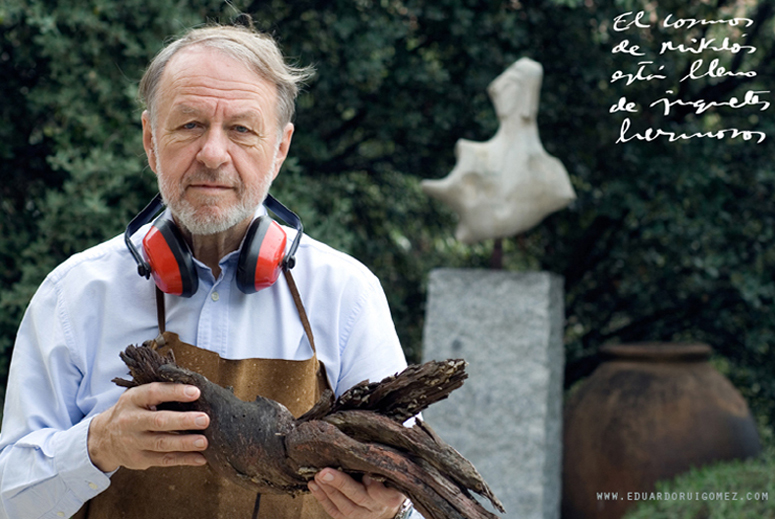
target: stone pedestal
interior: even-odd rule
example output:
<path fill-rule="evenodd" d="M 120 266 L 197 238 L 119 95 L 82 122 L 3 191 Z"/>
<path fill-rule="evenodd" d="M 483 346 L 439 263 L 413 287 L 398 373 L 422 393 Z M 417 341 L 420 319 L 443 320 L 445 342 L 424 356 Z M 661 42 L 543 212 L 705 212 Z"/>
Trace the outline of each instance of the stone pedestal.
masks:
<path fill-rule="evenodd" d="M 562 388 L 564 364 L 563 331 L 564 320 L 563 281 L 561 277 L 545 272 L 522 273 L 486 270 L 440 269 L 431 271 L 424 333 L 423 360 L 461 358 L 468 361 L 469 380 L 446 400 L 436 404 L 424 412 L 424 418 L 441 436 L 474 464 L 507 509 L 504 518 L 535 519 L 558 519 L 560 514 Z"/>

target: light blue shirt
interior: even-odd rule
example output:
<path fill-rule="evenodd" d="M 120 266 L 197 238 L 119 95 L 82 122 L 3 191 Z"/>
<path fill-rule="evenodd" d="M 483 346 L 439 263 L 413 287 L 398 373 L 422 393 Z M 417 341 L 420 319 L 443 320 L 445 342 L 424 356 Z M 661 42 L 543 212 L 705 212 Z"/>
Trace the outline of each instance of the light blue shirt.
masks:
<path fill-rule="evenodd" d="M 158 335 L 154 283 L 139 276 L 121 235 L 72 257 L 49 274 L 33 298 L 22 320 L 12 358 L 0 440 L 0 519 L 21 519 L 70 517 L 87 501 L 108 487 L 111 479 L 92 464 L 87 451 L 87 436 L 90 420 L 116 402 L 123 390 L 110 381 L 115 377 L 127 377 L 128 370 L 118 355 L 128 344 L 139 344 Z M 304 235 L 298 251 L 296 266 L 292 271 L 311 322 L 319 358 L 325 365 L 328 377 L 337 395 L 364 379 L 378 380 L 403 369 L 406 365 L 383 290 L 377 278 L 358 261 Z M 221 274 L 216 281 L 210 269 L 198 261 L 199 286 L 196 294 L 188 299 L 166 295 L 167 329 L 180 335 L 182 340 L 228 359 L 263 358 L 302 360 L 313 354 L 285 279 L 281 276 L 272 287 L 247 296 L 238 290 L 235 279 L 238 251 L 220 260 Z M 147 229 L 141 229 L 132 239 L 138 246 Z M 289 244 L 295 231 L 286 228 Z"/>

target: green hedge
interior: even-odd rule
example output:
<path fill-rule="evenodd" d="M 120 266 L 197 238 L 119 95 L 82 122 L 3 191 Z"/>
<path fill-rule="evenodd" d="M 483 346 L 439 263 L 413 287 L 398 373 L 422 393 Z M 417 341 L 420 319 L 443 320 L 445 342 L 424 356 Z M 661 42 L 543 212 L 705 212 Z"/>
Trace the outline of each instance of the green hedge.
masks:
<path fill-rule="evenodd" d="M 419 361 L 428 272 L 435 267 L 487 268 L 492 241 L 467 247 L 453 240 L 455 215 L 420 191 L 420 180 L 445 176 L 454 165 L 456 139 L 488 140 L 499 126 L 485 87 L 517 58 L 530 57 L 545 66 L 538 123 L 543 146 L 565 164 L 579 199 L 572 206 L 547 218 L 540 226 L 503 244 L 506 269 L 545 269 L 565 277 L 567 385 L 590 373 L 599 346 L 607 342 L 696 340 L 709 343 L 728 363 L 727 375 L 748 400 L 757 416 L 775 417 L 775 148 L 775 118 L 757 107 L 672 110 L 668 117 L 646 107 L 672 87 L 680 99 L 724 102 L 753 90 L 770 92 L 775 71 L 775 10 L 771 1 L 523 0 L 333 0 L 329 2 L 268 0 L 17 0 L 0 3 L 0 338 L 0 387 L 4 380 L 18 322 L 31 295 L 48 271 L 68 256 L 117 233 L 154 193 L 154 179 L 144 161 L 135 91 L 144 66 L 168 37 L 209 20 L 228 22 L 237 10 L 251 13 L 259 26 L 277 36 L 286 54 L 303 65 L 314 64 L 319 72 L 299 98 L 292 154 L 273 192 L 301 215 L 309 233 L 363 260 L 383 281 L 403 346 L 411 359 Z M 689 133 L 735 128 L 763 131 L 769 136 L 763 144 L 726 139 L 616 143 L 622 116 L 608 111 L 623 96 L 642 107 L 636 125 Z M 646 10 L 650 18 L 716 19 L 740 15 L 755 21 L 745 32 L 723 25 L 664 30 L 659 28 L 613 32 L 612 21 L 620 12 Z M 638 58 L 612 51 L 625 38 L 663 65 L 670 81 L 610 82 L 614 71 L 636 72 Z M 690 52 L 659 56 L 658 48 L 666 40 L 685 43 L 704 37 L 756 45 L 756 53 Z M 716 59 L 730 71 L 756 71 L 756 77 L 725 77 L 679 82 L 680 74 L 696 59 Z"/>
<path fill-rule="evenodd" d="M 626 515 L 624 519 L 775 519 L 775 448 L 771 447 L 764 451 L 760 457 L 750 460 L 719 463 L 690 471 L 670 481 L 659 482 L 654 493 L 648 494 L 648 499 L 640 501 L 638 505 Z"/>

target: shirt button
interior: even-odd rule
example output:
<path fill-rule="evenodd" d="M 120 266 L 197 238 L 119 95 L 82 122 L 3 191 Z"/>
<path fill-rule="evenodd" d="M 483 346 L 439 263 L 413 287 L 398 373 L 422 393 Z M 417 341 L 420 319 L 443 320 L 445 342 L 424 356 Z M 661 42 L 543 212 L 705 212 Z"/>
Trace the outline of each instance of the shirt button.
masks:
<path fill-rule="evenodd" d="M 64 512 L 60 511 L 56 513 L 58 517 L 63 517 L 65 516 Z"/>
<path fill-rule="evenodd" d="M 98 485 L 92 482 L 89 482 L 88 485 L 92 490 L 97 490 L 99 488 Z"/>
<path fill-rule="evenodd" d="M 219 296 L 218 292 L 213 292 L 211 295 L 211 297 L 212 301 L 216 302 L 219 300 Z"/>

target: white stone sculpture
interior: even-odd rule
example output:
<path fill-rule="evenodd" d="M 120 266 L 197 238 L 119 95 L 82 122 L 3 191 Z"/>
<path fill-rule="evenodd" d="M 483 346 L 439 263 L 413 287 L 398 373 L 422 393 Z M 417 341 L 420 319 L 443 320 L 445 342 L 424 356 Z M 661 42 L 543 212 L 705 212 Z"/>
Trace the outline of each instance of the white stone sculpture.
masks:
<path fill-rule="evenodd" d="M 422 188 L 425 193 L 444 202 L 459 214 L 460 219 L 456 232 L 456 239 L 468 244 L 491 238 L 499 238 L 516 235 L 535 226 L 548 215 L 569 205 L 576 197 L 565 168 L 559 160 L 546 152 L 540 140 L 536 119 L 538 110 L 543 69 L 540 64 L 528 58 L 522 58 L 513 64 L 490 84 L 487 91 L 494 105 L 500 125 L 495 135 L 487 142 L 475 142 L 463 139 L 458 140 L 455 148 L 456 166 L 443 180 L 423 180 Z"/>

